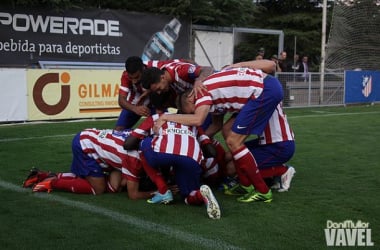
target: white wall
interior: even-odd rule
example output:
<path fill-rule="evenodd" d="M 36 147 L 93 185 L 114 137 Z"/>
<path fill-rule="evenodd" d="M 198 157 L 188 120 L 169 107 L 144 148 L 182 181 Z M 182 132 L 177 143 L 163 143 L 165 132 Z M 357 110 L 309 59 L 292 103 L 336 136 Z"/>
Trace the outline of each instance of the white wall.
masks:
<path fill-rule="evenodd" d="M 233 34 L 231 33 L 210 31 L 205 31 L 195 30 L 196 35 L 199 39 L 199 42 L 196 38 L 194 41 L 194 59 L 198 64 L 206 66 L 214 66 L 215 69 L 218 70 L 224 66 L 233 63 Z M 212 64 L 211 65 L 207 58 L 208 56 Z M 201 43 L 205 51 L 204 52 L 200 44 Z M 206 51 L 207 57 L 205 53 Z"/>
<path fill-rule="evenodd" d="M 0 122 L 17 121 L 27 121 L 27 90 L 26 69 L 16 69 L 4 68 L 0 70 Z"/>

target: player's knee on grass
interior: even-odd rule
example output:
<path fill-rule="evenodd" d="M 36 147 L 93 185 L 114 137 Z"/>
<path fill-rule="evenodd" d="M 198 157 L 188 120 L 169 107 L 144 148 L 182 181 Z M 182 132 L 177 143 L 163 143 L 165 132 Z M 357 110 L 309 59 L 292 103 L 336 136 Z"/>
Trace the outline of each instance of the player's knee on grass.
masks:
<path fill-rule="evenodd" d="M 112 171 L 108 177 L 107 186 L 107 192 L 114 193 L 119 192 L 119 191 L 121 188 L 121 184 L 122 176 L 121 171 L 115 170 L 113 171 Z"/>
<path fill-rule="evenodd" d="M 92 187 L 95 193 L 95 195 L 98 195 L 103 194 L 106 190 L 106 182 L 105 177 L 96 177 L 88 176 L 86 178 Z"/>

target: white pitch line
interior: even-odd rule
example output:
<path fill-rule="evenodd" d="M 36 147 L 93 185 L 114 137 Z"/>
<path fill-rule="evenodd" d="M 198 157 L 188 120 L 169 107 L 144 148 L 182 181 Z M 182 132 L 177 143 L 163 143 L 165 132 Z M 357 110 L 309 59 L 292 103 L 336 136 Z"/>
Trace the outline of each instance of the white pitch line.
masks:
<path fill-rule="evenodd" d="M 291 116 L 287 116 L 288 119 L 308 118 L 328 117 L 337 116 L 356 115 L 376 114 L 380 114 L 380 111 L 371 111 L 373 112 L 369 112 L 345 113 L 334 113 L 330 112 L 328 113 L 321 113 L 313 115 L 309 115 Z M 25 140 L 42 139 L 48 138 L 63 137 L 73 136 L 76 134 L 64 134 L 60 135 L 56 135 L 46 136 L 34 137 L 14 138 L 6 138 L 0 139 L 0 143 L 3 142 L 8 142 Z"/>
<path fill-rule="evenodd" d="M 194 248 L 197 245 L 208 248 L 219 249 L 242 249 L 236 246 L 231 245 L 219 239 L 213 240 L 214 239 L 209 239 L 190 233 L 152 222 L 147 221 L 127 214 L 123 214 L 112 210 L 78 201 L 74 201 L 57 195 L 44 193 L 35 193 L 34 197 L 51 201 L 55 201 L 68 206 L 81 209 L 87 211 L 103 216 L 108 217 L 118 222 L 123 222 L 146 231 L 162 234 L 168 237 L 177 239 L 189 243 L 194 244 Z M 11 183 L 0 180 L 0 187 L 9 190 L 21 193 L 30 192 L 30 189 L 26 189 L 15 185 Z"/>
<path fill-rule="evenodd" d="M 325 117 L 340 116 L 355 115 L 359 115 L 376 114 L 380 114 L 380 111 L 373 111 L 371 112 L 366 112 L 348 113 L 329 113 L 321 114 L 309 115 L 291 116 L 288 115 L 287 118 L 290 119 L 307 118 L 312 118 Z"/>
<path fill-rule="evenodd" d="M 49 138 L 64 137 L 73 136 L 76 134 L 65 134 L 61 135 L 54 135 L 46 136 L 32 137 L 16 138 L 6 138 L 0 139 L 0 142 L 8 142 L 24 140 L 28 140 L 41 139 Z"/>

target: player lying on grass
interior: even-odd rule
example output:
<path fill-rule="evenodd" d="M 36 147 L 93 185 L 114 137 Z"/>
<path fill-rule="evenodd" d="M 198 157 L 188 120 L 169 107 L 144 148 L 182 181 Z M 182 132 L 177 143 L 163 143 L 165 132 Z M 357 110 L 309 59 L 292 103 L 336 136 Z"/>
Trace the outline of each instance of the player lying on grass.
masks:
<path fill-rule="evenodd" d="M 141 141 L 140 148 L 141 152 L 140 156 L 144 169 L 147 174 L 156 185 L 158 190 L 152 198 L 147 201 L 150 203 L 160 203 L 167 204 L 173 201 L 173 195 L 161 174 L 160 169 L 164 169 L 169 167 L 173 167 L 175 177 L 175 181 L 179 189 L 180 194 L 185 203 L 191 205 L 197 205 L 206 204 L 208 216 L 213 219 L 219 219 L 221 215 L 219 205 L 209 186 L 205 185 L 200 185 L 202 171 L 201 164 L 203 157 L 202 148 L 209 148 L 210 155 L 214 155 L 213 149 L 210 139 L 200 133 L 197 127 L 184 125 L 172 122 L 164 123 L 158 134 L 151 135 L 153 125 L 160 115 L 156 114 L 145 119 L 131 134 L 125 141 L 124 148 L 128 150 L 133 150 L 138 148 Z"/>
<path fill-rule="evenodd" d="M 90 129 L 86 129 L 75 136 L 72 141 L 72 149 L 73 159 L 71 165 L 71 172 L 67 173 L 49 174 L 51 173 L 36 170 L 32 171 L 28 177 L 24 182 L 23 187 L 32 187 L 34 192 L 49 192 L 53 190 L 59 190 L 83 194 L 91 194 L 98 195 L 107 192 L 118 192 L 122 186 L 127 186 L 128 195 L 130 199 L 145 199 L 152 196 L 152 192 L 146 191 L 139 191 L 139 178 L 143 172 L 137 151 L 124 151 L 123 146 L 125 138 L 129 136 L 130 131 L 121 131 Z"/>

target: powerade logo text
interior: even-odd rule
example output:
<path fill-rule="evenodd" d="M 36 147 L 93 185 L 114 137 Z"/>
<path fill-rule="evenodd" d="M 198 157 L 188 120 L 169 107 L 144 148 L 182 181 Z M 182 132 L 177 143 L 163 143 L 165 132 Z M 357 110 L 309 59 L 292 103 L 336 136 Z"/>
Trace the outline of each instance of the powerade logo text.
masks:
<path fill-rule="evenodd" d="M 85 18 L 64 17 L 56 16 L 48 16 L 20 14 L 12 14 L 4 12 L 0 12 L 0 24 L 3 25 L 11 26 L 14 31 L 21 32 L 27 32 L 29 31 L 56 34 L 88 35 L 96 36 L 100 36 L 121 37 L 122 35 L 119 28 L 119 20 L 113 20 L 93 19 Z"/>

